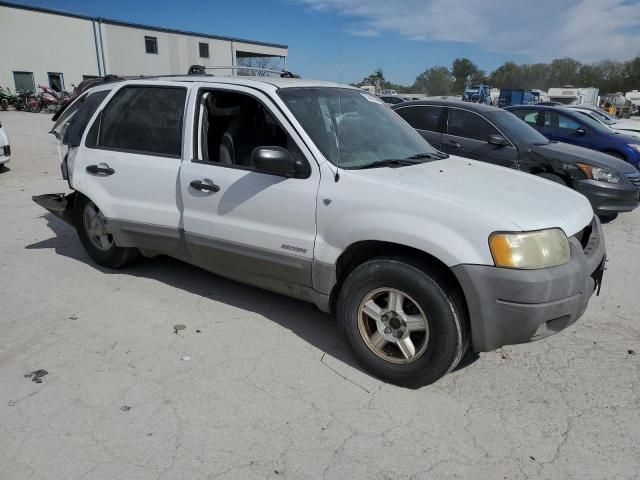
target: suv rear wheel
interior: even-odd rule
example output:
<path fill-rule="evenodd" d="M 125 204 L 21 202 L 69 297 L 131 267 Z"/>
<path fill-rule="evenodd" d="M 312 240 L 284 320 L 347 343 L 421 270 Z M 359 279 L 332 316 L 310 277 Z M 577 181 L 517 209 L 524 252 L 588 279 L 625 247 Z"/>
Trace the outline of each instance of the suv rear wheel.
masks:
<path fill-rule="evenodd" d="M 128 247 L 120 247 L 116 246 L 113 236 L 106 231 L 104 217 L 102 213 L 96 205 L 89 199 L 82 195 L 78 194 L 74 207 L 75 224 L 80 239 L 83 246 L 91 258 L 97 263 L 103 266 L 116 269 L 124 266 L 132 262 L 138 254 L 137 249 Z"/>
<path fill-rule="evenodd" d="M 456 367 L 468 347 L 469 339 L 464 302 L 458 292 L 433 269 L 419 267 L 406 259 L 381 258 L 369 261 L 357 267 L 348 277 L 342 287 L 338 298 L 337 311 L 339 324 L 356 355 L 366 368 L 378 376 L 393 383 L 411 386 L 427 385 L 434 382 Z"/>

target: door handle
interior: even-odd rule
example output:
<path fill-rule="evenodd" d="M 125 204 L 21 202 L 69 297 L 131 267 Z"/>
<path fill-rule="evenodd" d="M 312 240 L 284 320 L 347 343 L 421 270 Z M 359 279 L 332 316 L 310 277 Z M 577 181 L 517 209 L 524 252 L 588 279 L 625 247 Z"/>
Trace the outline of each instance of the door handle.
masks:
<path fill-rule="evenodd" d="M 461 148 L 461 147 L 460 143 L 454 140 L 449 140 L 448 142 L 452 147 L 457 148 Z"/>
<path fill-rule="evenodd" d="M 200 180 L 194 180 L 190 182 L 190 186 L 193 188 L 203 192 L 208 192 L 217 193 L 220 189 L 220 187 L 214 184 L 206 183 Z"/>
<path fill-rule="evenodd" d="M 107 165 L 106 163 L 101 163 L 97 165 L 90 165 L 85 168 L 87 172 L 93 175 L 104 176 L 108 176 L 114 174 L 115 170 Z"/>

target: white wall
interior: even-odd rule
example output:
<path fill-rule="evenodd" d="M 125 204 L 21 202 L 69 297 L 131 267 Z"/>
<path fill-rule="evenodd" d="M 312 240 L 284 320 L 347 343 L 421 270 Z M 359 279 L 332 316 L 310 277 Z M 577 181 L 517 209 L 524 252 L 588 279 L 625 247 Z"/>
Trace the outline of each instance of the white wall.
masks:
<path fill-rule="evenodd" d="M 0 6 L 0 85 L 15 90 L 13 71 L 24 71 L 33 72 L 35 84 L 48 85 L 47 72 L 62 72 L 65 88 L 71 90 L 71 84 L 78 84 L 84 75 L 98 75 L 98 67 L 91 21 L 64 16 Z"/>
<path fill-rule="evenodd" d="M 208 66 L 220 66 L 233 65 L 233 57 L 236 51 L 250 52 L 259 54 L 287 56 L 287 49 L 192 36 L 140 28 L 127 27 L 105 23 L 101 25 L 105 50 L 107 73 L 122 75 L 141 75 L 186 74 L 190 66 L 196 64 Z M 145 36 L 157 37 L 158 54 L 147 54 L 145 50 Z M 199 42 L 209 43 L 209 58 L 199 58 Z"/>
<path fill-rule="evenodd" d="M 114 74 L 130 76 L 135 75 L 163 75 L 186 74 L 190 65 L 197 64 L 212 66 L 232 65 L 236 50 L 267 55 L 287 56 L 287 49 L 248 43 L 194 36 L 109 23 L 100 23 L 103 52 L 96 48 L 93 20 L 9 7 L 0 5 L 0 85 L 15 90 L 13 71 L 33 72 L 35 85 L 48 85 L 47 72 L 63 73 L 64 87 L 70 91 L 71 85 L 79 83 L 84 75 Z M 158 54 L 146 54 L 144 36 L 157 37 Z M 199 57 L 199 42 L 209 43 L 209 59 Z M 105 71 L 100 73 L 98 64 L 104 54 Z M 231 71 L 217 71 L 223 76 Z"/>

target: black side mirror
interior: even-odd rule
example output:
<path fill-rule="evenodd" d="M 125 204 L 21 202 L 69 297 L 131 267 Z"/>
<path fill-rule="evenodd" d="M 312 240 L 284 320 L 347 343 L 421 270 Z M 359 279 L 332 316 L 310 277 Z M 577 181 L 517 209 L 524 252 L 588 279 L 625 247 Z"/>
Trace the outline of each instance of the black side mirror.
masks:
<path fill-rule="evenodd" d="M 284 148 L 276 146 L 263 146 L 255 148 L 252 152 L 251 157 L 252 165 L 261 172 L 288 177 L 293 177 L 297 176 L 298 170 L 296 167 L 296 163 L 289 151 Z"/>
<path fill-rule="evenodd" d="M 588 133 L 587 130 L 581 127 L 579 127 L 579 128 L 575 130 L 575 133 L 581 136 L 583 136 L 587 134 Z"/>
<path fill-rule="evenodd" d="M 495 135 L 490 135 L 488 143 L 497 146 L 502 147 L 508 145 L 508 140 L 504 137 L 503 136 L 494 134 Z"/>

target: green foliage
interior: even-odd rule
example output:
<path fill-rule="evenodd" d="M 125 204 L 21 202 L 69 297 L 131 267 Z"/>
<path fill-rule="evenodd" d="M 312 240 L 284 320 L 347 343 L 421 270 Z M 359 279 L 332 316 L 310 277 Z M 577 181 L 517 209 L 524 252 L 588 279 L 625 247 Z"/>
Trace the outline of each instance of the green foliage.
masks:
<path fill-rule="evenodd" d="M 438 66 L 427 69 L 417 77 L 411 89 L 411 93 L 417 93 L 426 94 L 432 96 L 436 96 L 451 95 L 455 80 L 448 68 L 443 66 Z"/>
<path fill-rule="evenodd" d="M 395 84 L 385 79 L 383 70 L 379 68 L 361 82 L 354 85 L 380 85 L 380 89 L 392 89 L 400 93 L 418 93 L 436 96 L 462 94 L 467 83 L 484 83 L 499 88 L 529 88 L 547 90 L 552 87 L 562 87 L 566 85 L 572 85 L 576 87 L 596 87 L 600 89 L 601 94 L 608 93 L 625 92 L 635 89 L 640 89 L 640 55 L 628 61 L 606 60 L 589 64 L 584 64 L 572 58 L 555 59 L 551 63 L 519 64 L 510 61 L 503 64 L 488 75 L 467 58 L 458 58 L 453 61 L 451 69 L 444 66 L 430 67 L 418 75 L 411 87 Z"/>

